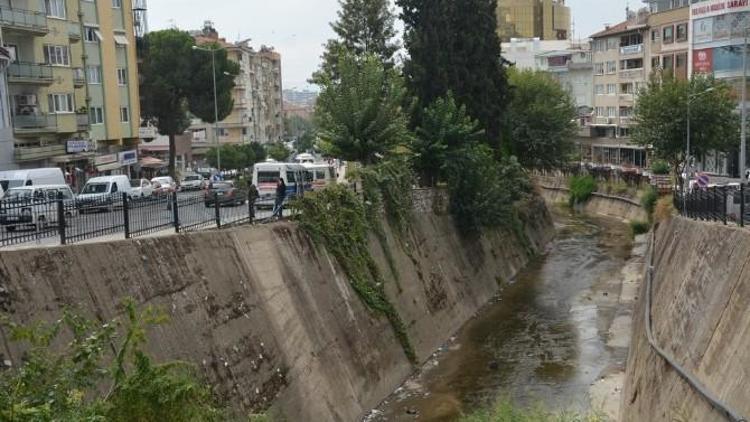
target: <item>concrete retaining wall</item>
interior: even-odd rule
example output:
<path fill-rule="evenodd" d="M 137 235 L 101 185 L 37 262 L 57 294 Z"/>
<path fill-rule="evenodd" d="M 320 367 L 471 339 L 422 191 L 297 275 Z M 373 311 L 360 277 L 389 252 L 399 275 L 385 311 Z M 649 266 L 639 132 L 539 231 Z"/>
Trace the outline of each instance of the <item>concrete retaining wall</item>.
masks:
<path fill-rule="evenodd" d="M 639 220 L 644 221 L 648 221 L 648 216 L 646 212 L 637 201 L 628 198 L 624 198 L 598 193 L 594 193 L 590 199 L 585 204 L 578 206 L 582 212 L 612 217 L 627 221 Z M 561 202 L 568 203 L 569 191 L 567 188 L 558 186 L 545 186 L 539 185 L 542 196 L 548 204 L 553 204 Z"/>
<path fill-rule="evenodd" d="M 370 313 L 352 289 L 344 273 L 324 249 L 315 245 L 292 222 L 148 239 L 0 253 L 0 308 L 21 323 L 57 319 L 63 307 L 72 306 L 104 322 L 121 313 L 120 301 L 131 296 L 140 306 L 155 305 L 170 315 L 170 322 L 153 330 L 148 349 L 159 359 L 181 359 L 194 362 L 232 407 L 242 414 L 271 407 L 290 421 L 353 421 L 376 405 L 413 371 L 387 321 Z M 525 206 L 525 230 L 531 242 L 525 246 L 509 231 L 493 231 L 476 240 L 460 237 L 448 216 L 423 211 L 415 216 L 409 237 L 398 241 L 389 230 L 386 236 L 399 277 L 392 273 L 379 242 L 371 238 L 371 250 L 386 281 L 387 291 L 407 326 L 407 331 L 420 360 L 424 360 L 497 292 L 499 281 L 511 279 L 527 262 L 530 250 L 540 250 L 553 234 L 551 219 L 542 201 L 536 200 Z M 18 364 L 22 354 L 0 329 L 0 360 Z"/>
<path fill-rule="evenodd" d="M 750 315 L 748 307 L 750 292 L 750 231 L 738 228 L 697 222 L 680 218 L 674 218 L 659 227 L 656 234 L 652 314 L 654 335 L 660 346 L 687 370 L 698 378 L 707 388 L 746 418 L 750 417 Z M 623 395 L 622 412 L 624 421 L 720 421 L 725 419 L 715 411 L 694 391 L 649 347 L 644 326 L 645 301 L 641 300 L 637 309 Z M 639 297 L 646 297 L 643 290 Z"/>

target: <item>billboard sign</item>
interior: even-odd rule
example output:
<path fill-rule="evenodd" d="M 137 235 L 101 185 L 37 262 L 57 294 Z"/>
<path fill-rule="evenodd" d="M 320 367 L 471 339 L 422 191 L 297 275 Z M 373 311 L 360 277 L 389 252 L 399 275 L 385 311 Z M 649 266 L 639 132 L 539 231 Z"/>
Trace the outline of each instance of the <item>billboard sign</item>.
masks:
<path fill-rule="evenodd" d="M 692 56 L 693 60 L 692 67 L 694 74 L 701 73 L 711 73 L 713 70 L 713 49 L 708 49 L 694 50 Z"/>
<path fill-rule="evenodd" d="M 690 8 L 690 13 L 691 19 L 697 19 L 739 12 L 745 12 L 750 11 L 750 0 L 710 0 L 693 4 Z"/>

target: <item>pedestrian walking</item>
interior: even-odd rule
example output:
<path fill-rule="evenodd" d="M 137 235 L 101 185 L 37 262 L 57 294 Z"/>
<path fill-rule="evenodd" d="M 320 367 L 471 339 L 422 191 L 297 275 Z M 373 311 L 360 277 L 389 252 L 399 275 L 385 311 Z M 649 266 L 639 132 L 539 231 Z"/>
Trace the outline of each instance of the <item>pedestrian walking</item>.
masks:
<path fill-rule="evenodd" d="M 283 203 L 285 199 L 286 193 L 286 185 L 283 179 L 279 178 L 276 189 L 276 198 L 274 207 L 273 216 L 277 216 L 279 218 L 283 218 Z"/>

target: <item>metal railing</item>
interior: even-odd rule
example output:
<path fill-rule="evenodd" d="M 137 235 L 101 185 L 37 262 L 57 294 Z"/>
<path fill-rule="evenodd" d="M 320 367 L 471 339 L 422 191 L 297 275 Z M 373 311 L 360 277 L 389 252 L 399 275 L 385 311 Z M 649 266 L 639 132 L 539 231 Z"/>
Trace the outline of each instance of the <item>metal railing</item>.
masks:
<path fill-rule="evenodd" d="M 750 220 L 746 210 L 750 196 L 750 192 L 745 184 L 738 186 L 718 186 L 707 188 L 696 188 L 686 193 L 679 191 L 674 191 L 674 206 L 682 216 L 698 220 L 720 222 L 724 224 L 731 222 L 744 226 L 746 222 Z"/>
<path fill-rule="evenodd" d="M 0 201 L 0 247 L 23 244 L 65 245 L 106 236 L 126 239 L 150 235 L 189 232 L 205 229 L 230 227 L 271 221 L 283 217 L 284 212 L 294 214 L 295 210 L 289 210 L 295 195 L 285 196 L 281 210 L 277 210 L 278 203 L 274 197 L 259 200 L 254 190 L 236 189 L 230 194 L 214 191 L 174 193 L 134 199 L 123 193 L 107 194 L 87 198 L 67 199 L 60 197 Z"/>
<path fill-rule="evenodd" d="M 48 32 L 47 17 L 42 13 L 28 10 L 8 8 L 3 6 L 4 7 L 0 7 L 0 23 L 5 26 L 22 29 L 26 29 L 38 32 Z"/>
<path fill-rule="evenodd" d="M 11 82 L 15 79 L 21 79 L 31 81 L 36 81 L 44 83 L 53 82 L 53 77 L 52 66 L 44 64 L 25 62 L 17 62 L 9 64 L 8 68 L 8 76 Z"/>
<path fill-rule="evenodd" d="M 15 129 L 29 130 L 38 129 L 55 129 L 57 126 L 57 116 L 53 114 L 39 114 L 35 115 L 13 115 L 13 125 Z"/>

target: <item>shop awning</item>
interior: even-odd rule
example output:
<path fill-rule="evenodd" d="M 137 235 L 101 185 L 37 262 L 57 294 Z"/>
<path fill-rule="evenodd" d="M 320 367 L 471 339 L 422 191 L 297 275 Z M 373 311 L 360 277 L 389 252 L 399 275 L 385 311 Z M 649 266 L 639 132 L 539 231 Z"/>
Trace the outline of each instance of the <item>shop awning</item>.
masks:
<path fill-rule="evenodd" d="M 162 168 L 167 166 L 166 162 L 157 158 L 151 157 L 144 157 L 139 160 L 139 162 L 141 167 L 152 168 Z"/>
<path fill-rule="evenodd" d="M 109 171 L 118 169 L 122 167 L 122 165 L 118 162 L 112 162 L 114 163 L 110 163 L 99 165 L 97 165 L 96 168 L 99 171 Z"/>

